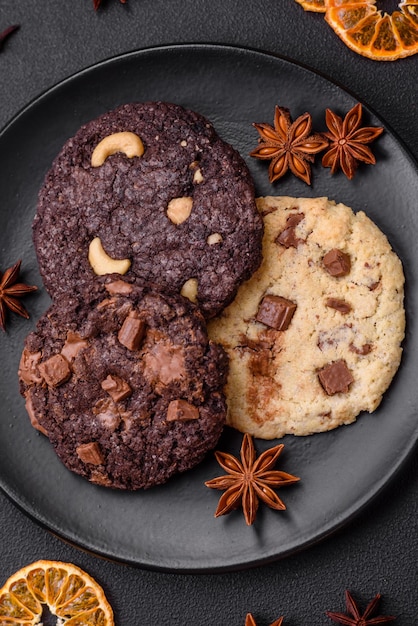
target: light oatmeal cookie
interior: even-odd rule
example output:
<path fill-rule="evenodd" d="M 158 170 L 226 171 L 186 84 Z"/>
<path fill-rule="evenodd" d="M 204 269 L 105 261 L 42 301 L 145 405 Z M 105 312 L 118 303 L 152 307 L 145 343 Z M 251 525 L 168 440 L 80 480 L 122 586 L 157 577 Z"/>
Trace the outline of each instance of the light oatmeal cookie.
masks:
<path fill-rule="evenodd" d="M 403 302 L 404 275 L 401 263 L 383 233 L 362 211 L 355 214 L 349 207 L 321 198 L 264 197 L 257 200 L 259 209 L 264 218 L 263 263 L 253 277 L 241 286 L 234 302 L 209 324 L 209 337 L 225 346 L 230 358 L 230 371 L 227 385 L 228 423 L 239 430 L 266 439 L 281 437 L 286 434 L 305 435 L 328 430 L 353 422 L 361 411 L 372 412 L 377 408 L 400 363 L 405 325 Z"/>

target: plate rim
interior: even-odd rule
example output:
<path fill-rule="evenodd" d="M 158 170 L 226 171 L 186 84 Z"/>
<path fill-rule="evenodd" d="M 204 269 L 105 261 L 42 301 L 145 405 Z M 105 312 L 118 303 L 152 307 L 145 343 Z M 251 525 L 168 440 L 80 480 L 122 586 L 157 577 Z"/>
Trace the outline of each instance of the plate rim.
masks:
<path fill-rule="evenodd" d="M 289 547 L 285 552 L 264 554 L 260 557 L 237 561 L 225 565 L 213 566 L 173 566 L 156 564 L 152 559 L 119 557 L 111 550 L 100 550 L 72 537 L 62 529 L 58 530 L 36 511 L 30 510 L 22 501 L 14 489 L 4 483 L 3 475 L 0 475 L 0 489 L 16 507 L 32 520 L 49 532 L 75 547 L 103 558 L 140 568 L 159 572 L 193 574 L 221 573 L 231 571 L 237 571 L 271 563 L 301 552 L 309 547 L 316 545 L 345 526 L 364 511 L 380 494 L 394 482 L 400 471 L 410 457 L 418 441 L 418 425 L 414 437 L 410 438 L 409 442 L 396 464 L 392 466 L 390 476 L 381 478 L 375 485 L 362 499 L 358 500 L 337 519 L 329 522 L 320 533 L 310 533 L 310 537 L 296 547 Z M 275 59 L 313 74 L 330 83 L 349 96 L 364 105 L 366 109 L 384 125 L 418 175 L 418 162 L 406 144 L 386 121 L 374 109 L 355 93 L 327 75 L 305 64 L 274 52 L 251 47 L 232 44 L 204 43 L 170 43 L 140 48 L 108 57 L 72 73 L 35 96 L 10 119 L 0 131 L 0 139 L 32 108 L 74 80 L 100 68 L 126 60 L 149 54 L 165 54 L 173 50 L 188 52 L 195 50 L 256 55 L 262 58 Z"/>
<path fill-rule="evenodd" d="M 96 69 L 121 60 L 143 54 L 176 50 L 191 50 L 195 49 L 210 50 L 221 50 L 253 54 L 268 58 L 274 58 L 278 60 L 300 68 L 318 76 L 332 84 L 359 102 L 375 117 L 380 120 L 385 127 L 400 145 L 405 152 L 407 157 L 411 160 L 412 165 L 416 167 L 418 174 L 418 160 L 405 142 L 387 121 L 364 99 L 355 92 L 326 73 L 302 62 L 285 55 L 261 48 L 229 43 L 193 42 L 185 43 L 168 43 L 140 48 L 136 48 L 131 50 L 107 57 L 95 63 L 91 63 L 79 70 L 71 73 L 34 96 L 9 119 L 0 129 L 0 137 L 29 109 L 36 103 L 76 78 Z"/>

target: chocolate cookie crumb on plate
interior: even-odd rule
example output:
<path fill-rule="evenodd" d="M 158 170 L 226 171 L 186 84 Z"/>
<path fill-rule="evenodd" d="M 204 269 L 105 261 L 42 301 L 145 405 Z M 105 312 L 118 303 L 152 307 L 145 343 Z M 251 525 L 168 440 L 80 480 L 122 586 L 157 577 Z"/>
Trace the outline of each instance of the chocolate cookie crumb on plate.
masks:
<path fill-rule="evenodd" d="M 164 295 L 145 285 L 141 287 L 122 281 L 116 275 L 97 279 L 88 300 L 72 295 L 63 295 L 38 322 L 37 329 L 27 337 L 19 368 L 20 387 L 33 425 L 48 436 L 58 456 L 69 469 L 100 485 L 133 490 L 163 483 L 176 473 L 190 469 L 202 460 L 207 452 L 215 446 L 224 426 L 226 410 L 223 388 L 226 378 L 227 358 L 222 348 L 208 340 L 204 318 L 199 310 L 182 296 Z"/>

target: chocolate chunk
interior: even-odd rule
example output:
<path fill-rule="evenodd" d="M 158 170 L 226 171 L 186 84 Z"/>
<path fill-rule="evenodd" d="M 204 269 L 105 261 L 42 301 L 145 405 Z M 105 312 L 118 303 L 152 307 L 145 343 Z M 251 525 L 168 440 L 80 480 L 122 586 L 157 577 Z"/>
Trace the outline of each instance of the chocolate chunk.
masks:
<path fill-rule="evenodd" d="M 67 334 L 65 344 L 61 350 L 61 354 L 70 362 L 77 356 L 80 351 L 88 346 L 88 341 L 82 338 L 76 333 L 69 331 Z"/>
<path fill-rule="evenodd" d="M 326 350 L 333 347 L 337 345 L 337 341 L 331 336 L 331 338 L 326 331 L 321 331 L 318 336 L 317 347 L 322 351 Z"/>
<path fill-rule="evenodd" d="M 199 409 L 193 405 L 184 400 L 178 399 L 170 402 L 168 408 L 166 417 L 167 421 L 185 421 L 194 420 L 199 418 Z"/>
<path fill-rule="evenodd" d="M 270 367 L 272 360 L 272 353 L 268 350 L 259 350 L 251 353 L 250 358 L 250 370 L 253 375 L 263 376 L 265 377 L 270 375 Z"/>
<path fill-rule="evenodd" d="M 261 215 L 264 217 L 272 213 L 277 211 L 277 207 L 273 206 L 268 206 L 261 211 Z"/>
<path fill-rule="evenodd" d="M 39 365 L 39 370 L 48 386 L 57 387 L 70 379 L 72 373 L 68 362 L 65 357 L 60 354 L 56 354 Z"/>
<path fill-rule="evenodd" d="M 144 374 L 148 378 L 155 381 L 159 381 L 166 386 L 176 380 L 184 379 L 186 375 L 184 349 L 180 346 L 171 345 L 162 343 L 156 343 L 144 356 L 144 360 L 146 367 Z"/>
<path fill-rule="evenodd" d="M 99 465 L 103 464 L 104 460 L 100 447 L 100 445 L 96 442 L 91 442 L 79 445 L 76 449 L 76 452 L 81 461 L 95 465 Z"/>
<path fill-rule="evenodd" d="M 321 384 L 328 395 L 333 395 L 337 393 L 347 393 L 350 385 L 354 380 L 354 379 L 344 360 L 340 359 L 327 365 L 318 372 L 319 379 Z"/>
<path fill-rule="evenodd" d="M 241 333 L 240 338 L 239 348 L 246 348 L 253 351 L 262 351 L 271 349 L 274 343 L 276 336 L 274 332 L 274 337 L 269 340 L 260 335 L 257 339 L 252 339 L 248 337 L 243 333 Z M 266 332 L 271 332 L 270 330 Z"/>
<path fill-rule="evenodd" d="M 326 306 L 330 308 L 332 308 L 336 310 L 344 315 L 348 314 L 351 310 L 351 305 L 344 300 L 343 299 L 333 298 L 328 298 L 326 302 Z"/>
<path fill-rule="evenodd" d="M 101 399 L 94 405 L 92 410 L 93 414 L 97 416 L 97 419 L 100 423 L 102 427 L 109 431 L 114 432 L 119 427 L 121 420 L 121 415 L 115 402 L 110 398 Z"/>
<path fill-rule="evenodd" d="M 24 348 L 20 361 L 19 365 L 18 374 L 21 380 L 28 385 L 35 383 L 42 383 L 42 378 L 39 372 L 38 366 L 42 355 L 41 351 L 34 353 L 30 352 L 27 348 Z"/>
<path fill-rule="evenodd" d="M 90 473 L 90 479 L 89 477 L 90 482 L 91 482 L 97 485 L 107 487 L 111 487 L 112 485 L 112 481 L 106 473 L 106 472 L 95 470 L 97 469 L 92 469 Z"/>
<path fill-rule="evenodd" d="M 108 292 L 112 295 L 117 295 L 121 294 L 126 295 L 131 293 L 133 289 L 132 285 L 122 280 L 116 280 L 105 284 L 105 286 Z"/>
<path fill-rule="evenodd" d="M 289 216 L 286 221 L 285 228 L 275 239 L 275 243 L 285 246 L 286 248 L 293 247 L 297 247 L 300 243 L 304 243 L 304 240 L 296 237 L 295 230 L 296 226 L 303 220 L 305 216 L 304 213 L 297 213 Z"/>
<path fill-rule="evenodd" d="M 108 375 L 106 379 L 102 381 L 101 385 L 102 389 L 110 395 L 114 402 L 118 402 L 125 399 L 130 396 L 132 392 L 131 388 L 128 383 L 121 378 L 115 375 Z"/>
<path fill-rule="evenodd" d="M 323 263 L 325 268 L 330 275 L 334 277 L 341 277 L 349 274 L 351 269 L 351 265 L 350 256 L 342 251 L 337 249 L 331 249 L 323 258 Z"/>
<path fill-rule="evenodd" d="M 287 329 L 297 307 L 296 303 L 280 296 L 270 295 L 266 295 L 261 302 L 256 316 L 256 320 L 276 330 L 283 331 Z"/>
<path fill-rule="evenodd" d="M 356 354 L 364 356 L 368 354 L 372 351 L 373 347 L 373 345 L 369 343 L 364 344 L 359 348 L 354 345 L 354 344 L 350 343 L 349 348 L 350 351 L 356 353 Z"/>
<path fill-rule="evenodd" d="M 29 417 L 32 426 L 43 434 L 47 436 L 48 434 L 46 430 L 39 422 L 36 416 L 31 397 L 28 392 L 25 396 L 26 401 L 25 403 L 25 407 Z"/>
<path fill-rule="evenodd" d="M 125 319 L 119 331 L 118 336 L 119 342 L 130 350 L 137 350 L 140 348 L 145 332 L 145 322 L 137 317 L 137 313 L 131 312 Z"/>

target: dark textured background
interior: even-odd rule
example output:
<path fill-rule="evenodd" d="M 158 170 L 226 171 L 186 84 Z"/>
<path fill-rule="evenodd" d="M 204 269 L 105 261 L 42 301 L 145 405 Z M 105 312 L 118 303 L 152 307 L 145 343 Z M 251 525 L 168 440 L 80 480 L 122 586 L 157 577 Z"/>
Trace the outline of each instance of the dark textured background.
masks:
<path fill-rule="evenodd" d="M 246 612 L 252 612 L 259 626 L 267 626 L 280 615 L 286 615 L 285 624 L 292 626 L 305 624 L 316 625 L 331 623 L 324 614 L 325 609 L 342 610 L 344 589 L 349 588 L 364 604 L 378 591 L 384 594 L 380 612 L 398 615 L 397 623 L 403 626 L 415 626 L 418 606 L 418 521 L 418 462 L 412 457 L 393 482 L 359 517 L 338 533 L 304 552 L 268 566 L 235 573 L 208 575 L 179 575 L 150 572 L 108 562 L 69 546 L 36 525 L 0 494 L 0 585 L 17 569 L 39 558 L 70 561 L 82 567 L 101 582 L 114 609 L 118 626 L 192 624 L 196 626 L 214 624 L 244 626 Z M 149 46 L 182 42 L 213 42 L 243 45 L 275 52 L 308 65 L 343 85 L 368 104 L 392 127 L 418 159 L 418 56 L 392 63 L 377 63 L 356 55 L 344 46 L 319 15 L 306 13 L 292 0 L 169 0 L 128 0 L 125 6 L 115 0 L 103 0 L 102 7 L 96 14 L 90 0 L 0 0 L 0 30 L 13 23 L 21 24 L 20 30 L 5 45 L 0 55 L 0 127 L 4 126 L 20 109 L 50 86 L 83 68 L 119 53 Z M 378 0 L 377 5 L 392 11 L 396 3 Z"/>

